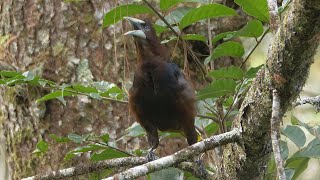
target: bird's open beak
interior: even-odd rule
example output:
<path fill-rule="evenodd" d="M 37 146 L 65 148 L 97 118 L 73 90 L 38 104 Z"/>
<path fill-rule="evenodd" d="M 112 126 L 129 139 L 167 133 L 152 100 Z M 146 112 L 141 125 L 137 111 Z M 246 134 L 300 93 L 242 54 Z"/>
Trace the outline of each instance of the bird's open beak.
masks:
<path fill-rule="evenodd" d="M 146 39 L 146 36 L 142 29 L 143 29 L 142 25 L 140 25 L 145 23 L 145 22 L 139 19 L 134 18 L 130 17 L 122 17 L 125 19 L 129 21 L 133 27 L 134 30 L 126 32 L 124 35 L 130 35 L 138 37 L 145 39 Z"/>

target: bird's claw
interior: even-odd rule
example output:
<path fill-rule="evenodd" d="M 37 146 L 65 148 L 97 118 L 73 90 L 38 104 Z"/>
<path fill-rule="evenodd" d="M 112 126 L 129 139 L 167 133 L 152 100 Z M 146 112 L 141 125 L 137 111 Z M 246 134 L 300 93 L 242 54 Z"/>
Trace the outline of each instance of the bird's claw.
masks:
<path fill-rule="evenodd" d="M 153 150 L 150 150 L 147 155 L 146 157 L 148 162 L 156 160 L 158 158 L 155 154 Z"/>

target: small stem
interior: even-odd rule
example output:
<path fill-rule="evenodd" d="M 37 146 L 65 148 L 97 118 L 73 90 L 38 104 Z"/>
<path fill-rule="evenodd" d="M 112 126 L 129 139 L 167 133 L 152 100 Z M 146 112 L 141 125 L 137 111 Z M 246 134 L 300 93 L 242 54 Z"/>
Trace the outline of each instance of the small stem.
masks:
<path fill-rule="evenodd" d="M 129 156 L 131 156 L 135 157 L 135 155 L 127 152 L 123 150 L 107 145 L 109 144 L 99 142 L 94 140 L 86 140 L 89 142 L 95 143 L 109 148 L 123 153 Z"/>
<path fill-rule="evenodd" d="M 240 68 L 243 67 L 243 66 L 247 61 L 252 54 L 258 46 L 262 41 L 265 36 L 269 31 L 270 28 L 268 27 L 260 39 L 254 47 L 250 52 L 243 62 L 241 63 Z"/>

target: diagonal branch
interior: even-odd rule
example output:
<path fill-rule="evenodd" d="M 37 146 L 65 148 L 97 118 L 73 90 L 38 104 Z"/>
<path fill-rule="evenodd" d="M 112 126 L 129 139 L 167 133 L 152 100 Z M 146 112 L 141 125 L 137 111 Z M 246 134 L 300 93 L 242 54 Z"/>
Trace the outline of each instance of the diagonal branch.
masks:
<path fill-rule="evenodd" d="M 163 169 L 170 166 L 174 166 L 183 170 L 191 172 L 195 177 L 201 178 L 212 179 L 214 174 L 206 169 L 206 178 L 203 174 L 199 174 L 198 169 L 195 163 L 187 162 L 183 162 L 201 153 L 214 148 L 218 146 L 233 142 L 239 142 L 241 138 L 241 134 L 239 129 L 235 129 L 230 132 L 211 137 L 193 145 L 181 150 L 173 155 L 164 157 L 146 164 L 143 164 L 147 161 L 145 157 L 130 157 L 118 158 L 102 161 L 95 163 L 81 165 L 61 170 L 48 172 L 44 174 L 32 176 L 21 180 L 27 180 L 44 179 L 42 180 L 51 179 L 61 179 L 69 177 L 73 177 L 90 173 L 94 172 L 98 172 L 105 169 L 136 166 L 137 165 L 142 165 L 136 167 L 147 166 L 151 163 L 151 165 L 158 161 L 165 162 L 163 159 L 169 159 L 174 158 L 174 162 L 172 162 L 165 164 L 161 167 L 150 171 L 145 174 L 158 170 Z M 128 170 L 130 173 L 131 169 Z M 133 176 L 129 178 L 134 178 Z"/>
<path fill-rule="evenodd" d="M 229 132 L 211 137 L 195 144 L 177 152 L 172 155 L 164 157 L 142 165 L 134 167 L 106 179 L 104 180 L 125 179 L 133 179 L 147 174 L 156 171 L 169 167 L 174 166 L 184 161 L 186 161 L 206 151 L 222 145 L 225 145 L 232 142 L 238 142 L 241 138 L 241 134 L 240 130 L 236 128 Z"/>

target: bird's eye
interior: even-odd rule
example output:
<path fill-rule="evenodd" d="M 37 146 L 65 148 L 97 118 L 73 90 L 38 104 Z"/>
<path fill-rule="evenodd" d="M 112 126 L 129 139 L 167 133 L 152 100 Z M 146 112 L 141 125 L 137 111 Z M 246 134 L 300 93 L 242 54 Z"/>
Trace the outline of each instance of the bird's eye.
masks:
<path fill-rule="evenodd" d="M 145 25 L 144 29 L 147 31 L 151 30 L 150 29 L 149 25 Z"/>

